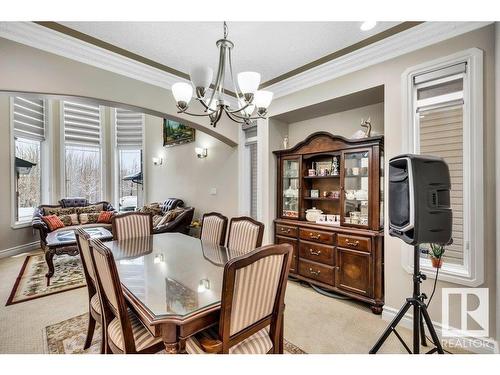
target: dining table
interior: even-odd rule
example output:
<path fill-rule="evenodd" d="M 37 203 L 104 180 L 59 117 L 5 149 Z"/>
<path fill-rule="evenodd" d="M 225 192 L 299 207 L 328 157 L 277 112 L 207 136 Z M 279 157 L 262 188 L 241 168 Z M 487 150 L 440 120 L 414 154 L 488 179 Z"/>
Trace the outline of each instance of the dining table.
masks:
<path fill-rule="evenodd" d="M 197 238 L 179 233 L 163 233 L 148 236 L 110 241 L 104 243 L 113 253 L 124 295 L 128 305 L 136 314 L 153 336 L 162 338 L 167 353 L 174 354 L 184 350 L 184 343 L 187 338 L 200 331 L 219 323 L 224 266 L 231 259 L 241 255 L 216 244 L 204 242 Z"/>

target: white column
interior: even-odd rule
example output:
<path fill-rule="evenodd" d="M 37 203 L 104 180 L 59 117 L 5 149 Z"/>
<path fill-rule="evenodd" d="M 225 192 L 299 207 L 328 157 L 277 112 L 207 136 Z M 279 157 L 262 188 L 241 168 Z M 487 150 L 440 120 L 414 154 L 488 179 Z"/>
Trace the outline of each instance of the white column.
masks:
<path fill-rule="evenodd" d="M 496 28 L 495 33 L 495 138 L 496 136 L 495 148 L 496 156 L 495 160 L 496 176 L 496 187 L 495 185 L 496 193 L 496 260 L 497 264 L 496 281 L 496 338 L 497 342 L 500 342 L 500 183 L 499 185 L 500 177 L 500 103 L 499 105 L 500 97 L 500 23 L 496 21 L 495 28 Z"/>
<path fill-rule="evenodd" d="M 274 191 L 270 185 L 270 180 L 269 176 L 270 170 L 270 164 L 274 158 L 270 149 L 270 125 L 268 119 L 257 120 L 257 190 L 257 217 L 265 226 L 263 241 L 263 245 L 272 243 L 273 241 L 272 235 L 273 231 L 274 210 L 272 204 L 271 190 Z"/>

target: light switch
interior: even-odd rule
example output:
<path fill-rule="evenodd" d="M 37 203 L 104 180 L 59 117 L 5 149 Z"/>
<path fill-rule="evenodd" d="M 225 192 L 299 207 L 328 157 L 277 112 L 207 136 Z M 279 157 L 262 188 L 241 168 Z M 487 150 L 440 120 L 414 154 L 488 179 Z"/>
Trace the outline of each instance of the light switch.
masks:
<path fill-rule="evenodd" d="M 213 186 L 210 190 L 210 195 L 216 195 L 217 193 L 217 189 L 214 187 Z"/>

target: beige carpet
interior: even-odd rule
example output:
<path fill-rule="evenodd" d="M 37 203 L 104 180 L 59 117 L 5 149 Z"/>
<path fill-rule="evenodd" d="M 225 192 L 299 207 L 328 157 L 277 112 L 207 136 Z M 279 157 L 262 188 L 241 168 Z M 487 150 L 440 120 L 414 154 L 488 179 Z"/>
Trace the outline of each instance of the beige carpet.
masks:
<path fill-rule="evenodd" d="M 46 327 L 45 332 L 46 348 L 44 353 L 55 354 L 99 354 L 101 341 L 101 328 L 97 325 L 91 345 L 88 349 L 83 350 L 84 343 L 86 338 L 86 333 L 88 321 L 88 314 L 83 314 L 50 326 Z M 289 342 L 285 338 L 284 343 L 284 350 L 285 354 L 306 354 L 302 349 Z"/>
<path fill-rule="evenodd" d="M 367 354 L 389 323 L 383 320 L 380 315 L 373 314 L 367 305 L 353 301 L 336 299 L 320 295 L 309 287 L 298 282 L 289 281 L 286 293 L 285 327 L 284 329 L 285 337 L 299 346 L 308 353 L 339 354 L 347 353 L 356 354 Z M 378 353 L 407 353 L 395 336 L 392 334 Z M 410 347 L 412 343 L 412 335 L 410 330 L 399 326 L 398 331 Z M 431 348 L 421 347 L 421 353 L 427 352 Z"/>
<path fill-rule="evenodd" d="M 374 315 L 366 305 L 329 298 L 318 294 L 308 287 L 304 287 L 294 282 L 289 282 L 286 295 L 285 328 L 285 338 L 308 353 L 367 353 L 387 324 L 380 316 Z M 76 316 L 86 313 L 88 308 L 88 300 L 86 288 L 80 288 L 9 306 L 0 305 L 0 353 L 44 353 L 46 345 L 45 328 Z M 25 256 L 0 259 L 0 299 L 6 301 L 25 258 Z M 400 353 L 404 352 L 396 338 L 392 337 L 380 351 L 386 353 Z M 409 330 L 401 328 L 400 332 L 409 341 L 411 334 Z"/>
<path fill-rule="evenodd" d="M 79 258 L 68 255 L 54 256 L 55 273 L 50 280 L 50 285 L 47 287 L 47 280 L 45 276 L 48 270 L 44 255 L 43 253 L 35 253 L 25 257 L 25 260 L 16 279 L 11 293 L 7 301 L 7 305 L 18 303 L 85 286 L 85 279 Z"/>

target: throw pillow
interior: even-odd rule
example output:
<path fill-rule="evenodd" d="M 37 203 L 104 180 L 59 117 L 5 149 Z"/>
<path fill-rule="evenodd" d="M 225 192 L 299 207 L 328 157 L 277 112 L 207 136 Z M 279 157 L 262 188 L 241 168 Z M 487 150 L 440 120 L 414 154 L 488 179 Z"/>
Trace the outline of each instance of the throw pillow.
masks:
<path fill-rule="evenodd" d="M 57 215 L 48 215 L 42 217 L 43 221 L 46 223 L 49 228 L 50 231 L 53 231 L 59 228 L 63 228 L 65 226 L 64 224 Z"/>
<path fill-rule="evenodd" d="M 98 211 L 97 213 L 83 213 L 79 215 L 80 224 L 91 224 L 99 222 L 98 221 L 99 215 Z"/>
<path fill-rule="evenodd" d="M 58 215 L 57 217 L 61 220 L 65 227 L 66 226 L 70 226 L 72 225 L 72 221 L 70 215 Z"/>
<path fill-rule="evenodd" d="M 77 209 L 77 213 L 81 214 L 84 213 L 98 213 L 104 210 L 104 204 L 100 203 L 100 204 L 91 205 L 83 207 L 78 207 Z"/>
<path fill-rule="evenodd" d="M 158 226 L 166 225 L 168 223 L 174 220 L 178 215 L 184 211 L 184 209 L 182 208 L 175 208 L 175 209 L 167 211 L 160 222 L 159 221 Z"/>
<path fill-rule="evenodd" d="M 153 218 L 153 227 L 157 227 L 160 222 L 163 218 L 163 216 L 161 215 L 154 215 Z"/>
<path fill-rule="evenodd" d="M 162 210 L 159 203 L 151 203 L 149 204 L 148 204 L 139 209 L 139 212 L 152 214 L 151 215 L 153 216 L 162 215 Z"/>
<path fill-rule="evenodd" d="M 68 215 L 71 217 L 71 221 L 72 225 L 78 225 L 79 223 L 78 214 L 76 213 Z"/>
<path fill-rule="evenodd" d="M 52 207 L 47 207 L 43 209 L 44 213 L 45 216 L 54 215 L 60 216 L 63 215 L 68 215 L 76 213 L 76 208 L 70 207 L 72 208 Z"/>
<path fill-rule="evenodd" d="M 113 216 L 113 212 L 111 211 L 101 211 L 99 214 L 97 221 L 99 223 L 111 223 L 111 220 Z"/>

